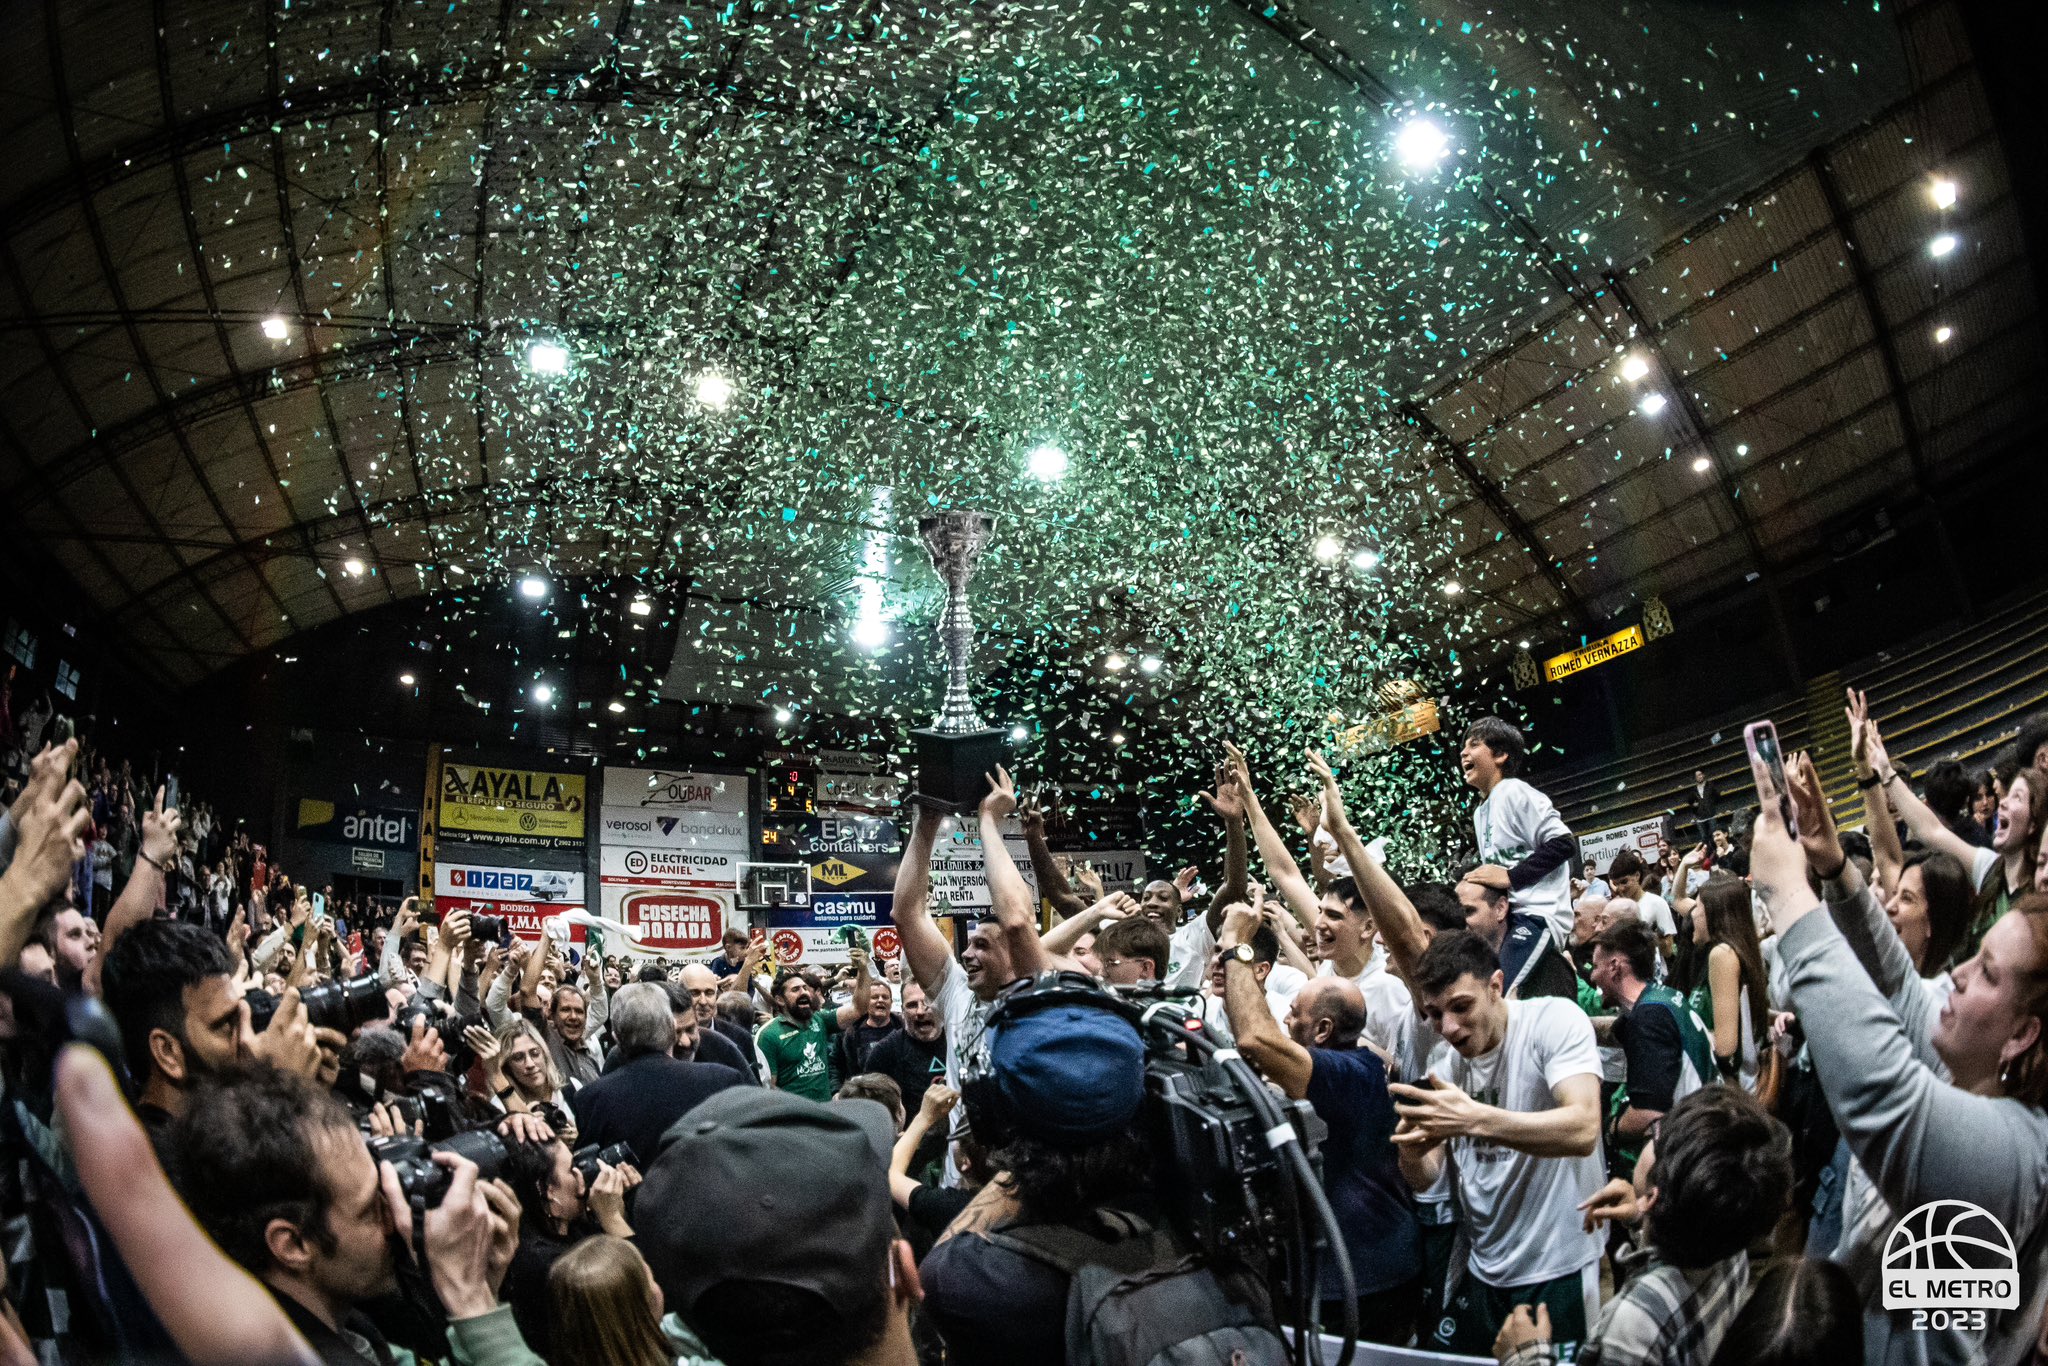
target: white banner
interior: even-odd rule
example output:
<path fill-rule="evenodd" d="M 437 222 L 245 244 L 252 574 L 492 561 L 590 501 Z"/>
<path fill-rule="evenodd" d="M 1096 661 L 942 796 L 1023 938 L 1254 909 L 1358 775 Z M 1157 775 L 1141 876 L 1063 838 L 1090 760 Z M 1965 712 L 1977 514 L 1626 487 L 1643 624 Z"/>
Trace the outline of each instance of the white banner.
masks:
<path fill-rule="evenodd" d="M 709 811 L 605 808 L 600 815 L 600 841 L 603 846 L 675 849 L 704 849 L 744 853 L 749 847 L 748 819 L 744 813 Z"/>
<path fill-rule="evenodd" d="M 678 770 L 646 770 L 626 768 L 607 768 L 603 775 L 602 806 L 621 810 L 702 811 L 746 815 L 750 780 L 745 773 L 712 773 Z"/>
<path fill-rule="evenodd" d="M 739 851 L 721 852 L 706 850 L 665 850 L 607 846 L 600 850 L 600 876 L 604 883 L 641 881 L 732 888 L 737 886 L 739 870 L 744 858 Z"/>
<path fill-rule="evenodd" d="M 451 897 L 476 902 L 521 902 L 582 907 L 585 902 L 585 880 L 582 871 L 541 870 L 461 864 L 437 863 L 434 870 L 436 899 Z"/>
<path fill-rule="evenodd" d="M 1604 874 L 1616 854 L 1626 848 L 1635 850 L 1643 855 L 1646 861 L 1654 862 L 1662 827 L 1662 817 L 1652 817 L 1623 826 L 1579 836 L 1578 841 L 1581 858 L 1589 875 Z"/>

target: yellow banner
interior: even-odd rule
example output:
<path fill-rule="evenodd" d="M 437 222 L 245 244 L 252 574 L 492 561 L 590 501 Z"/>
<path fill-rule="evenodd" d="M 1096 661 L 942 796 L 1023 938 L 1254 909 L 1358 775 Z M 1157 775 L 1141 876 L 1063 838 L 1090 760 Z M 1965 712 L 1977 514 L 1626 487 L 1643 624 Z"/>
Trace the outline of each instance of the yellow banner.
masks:
<path fill-rule="evenodd" d="M 509 840 L 542 842 L 581 841 L 585 836 L 586 776 L 469 765 L 443 764 L 439 792 L 439 827 L 442 832 L 465 832 L 496 836 Z"/>
<path fill-rule="evenodd" d="M 1545 681 L 1556 681 L 1641 648 L 1646 643 L 1641 626 L 1629 626 L 1581 649 L 1547 659 L 1543 665 Z"/>

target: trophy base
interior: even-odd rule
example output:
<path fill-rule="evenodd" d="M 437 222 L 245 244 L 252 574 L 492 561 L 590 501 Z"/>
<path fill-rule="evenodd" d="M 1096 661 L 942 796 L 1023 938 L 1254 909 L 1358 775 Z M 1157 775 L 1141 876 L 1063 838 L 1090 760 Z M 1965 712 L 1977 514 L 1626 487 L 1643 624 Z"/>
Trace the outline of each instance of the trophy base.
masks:
<path fill-rule="evenodd" d="M 1004 733 L 992 728 L 958 735 L 923 729 L 911 732 L 916 744 L 916 787 L 907 800 L 938 810 L 963 815 L 976 810 L 989 789 L 987 779 L 1004 757 Z"/>

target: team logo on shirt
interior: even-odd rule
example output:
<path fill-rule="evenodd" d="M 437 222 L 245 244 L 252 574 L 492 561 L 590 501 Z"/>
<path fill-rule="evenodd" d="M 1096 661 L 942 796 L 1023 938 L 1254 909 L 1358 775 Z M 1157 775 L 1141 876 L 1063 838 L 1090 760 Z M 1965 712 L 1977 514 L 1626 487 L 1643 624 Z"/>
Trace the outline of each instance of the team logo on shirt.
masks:
<path fill-rule="evenodd" d="M 1882 1299 L 1885 1310 L 1913 1310 L 1915 1328 L 1982 1328 L 1985 1309 L 2017 1309 L 2019 1302 L 2018 1258 L 2012 1238 L 2000 1219 L 1973 1203 L 1957 1199 L 1941 1199 L 1922 1204 L 1897 1222 L 1886 1239 L 1882 1259 Z"/>

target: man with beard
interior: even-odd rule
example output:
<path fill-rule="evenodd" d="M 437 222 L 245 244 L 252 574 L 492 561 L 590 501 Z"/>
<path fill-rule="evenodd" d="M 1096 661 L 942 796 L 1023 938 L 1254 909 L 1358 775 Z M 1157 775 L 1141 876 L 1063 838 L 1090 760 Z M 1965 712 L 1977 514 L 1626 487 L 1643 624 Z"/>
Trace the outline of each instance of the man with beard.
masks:
<path fill-rule="evenodd" d="M 159 918 L 140 923 L 123 935 L 106 956 L 102 980 L 104 999 L 119 1028 L 129 1068 L 140 1080 L 137 1110 L 153 1139 L 160 1140 L 170 1121 L 182 1110 L 185 1091 L 201 1080 L 253 1059 L 305 1077 L 313 1077 L 321 1062 L 320 1033 L 310 1023 L 294 989 L 286 991 L 265 1031 L 253 1031 L 248 1006 L 232 989 L 233 966 L 221 940 L 198 926 Z M 337 1049 L 346 1041 L 333 1037 Z"/>
<path fill-rule="evenodd" d="M 947 1047 L 944 1030 L 927 994 L 914 982 L 903 986 L 903 1028 L 878 1044 L 868 1058 L 868 1069 L 893 1078 L 901 1089 L 906 1113 L 915 1114 L 932 1082 L 946 1075 Z"/>
<path fill-rule="evenodd" d="M 957 963 L 930 913 L 930 863 L 941 817 L 931 809 L 919 807 L 897 874 L 892 915 L 915 986 L 928 996 L 943 1026 L 947 1045 L 946 1082 L 957 1092 L 963 1069 L 986 1061 L 986 1022 L 995 996 L 1012 981 L 1043 971 L 1049 961 L 1037 931 L 1035 906 L 1027 884 L 1004 849 L 1000 821 L 1015 808 L 1015 788 L 1007 772 L 999 768 L 979 811 L 983 851 L 988 873 L 991 909 L 973 928 Z M 953 1109 L 951 1138 L 966 1135 L 966 1106 Z M 958 1173 L 948 1158 L 948 1184 L 957 1184 Z"/>
<path fill-rule="evenodd" d="M 856 945 L 850 953 L 857 977 L 849 1004 L 820 1013 L 821 994 L 813 982 L 798 969 L 785 969 L 777 976 L 771 995 L 780 1011 L 756 1036 L 756 1044 L 768 1068 L 768 1078 L 774 1087 L 823 1103 L 831 1100 L 834 1088 L 830 1061 L 834 1036 L 851 1027 L 860 1018 L 874 984 L 868 954 Z"/>

